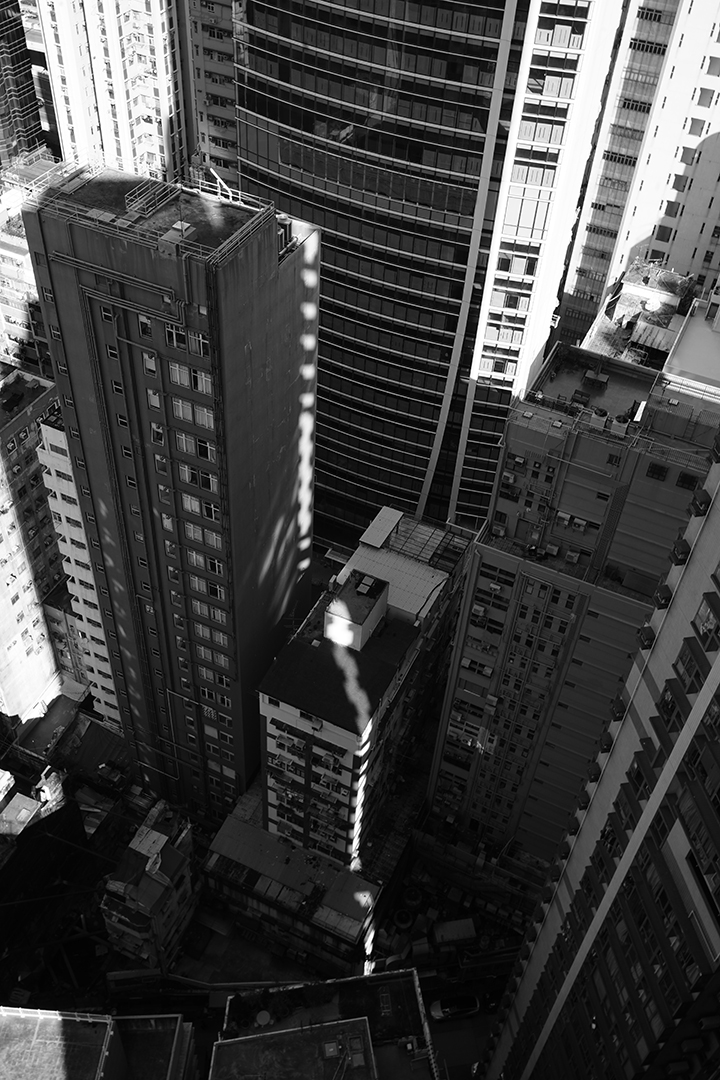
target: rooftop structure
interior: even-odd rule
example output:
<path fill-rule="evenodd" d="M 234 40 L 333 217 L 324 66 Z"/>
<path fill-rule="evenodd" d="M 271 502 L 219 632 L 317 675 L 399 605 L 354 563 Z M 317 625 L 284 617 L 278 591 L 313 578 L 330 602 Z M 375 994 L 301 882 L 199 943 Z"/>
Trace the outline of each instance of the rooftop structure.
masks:
<path fill-rule="evenodd" d="M 312 1080 L 330 1080 L 341 1075 L 366 1080 L 437 1080 L 438 1072 L 416 971 L 409 971 L 344 979 L 237 994 L 228 999 L 222 1040 L 214 1046 L 210 1080 L 227 1080 L 271 1064 L 272 1075 L 282 1080 L 298 1076 Z M 250 1026 L 258 1031 L 246 1037 L 235 1037 Z"/>
<path fill-rule="evenodd" d="M 582 343 L 583 348 L 603 356 L 613 357 L 659 370 L 673 345 L 693 302 L 697 287 L 695 278 L 665 269 L 662 265 L 638 258 L 628 268 L 609 293 Z"/>

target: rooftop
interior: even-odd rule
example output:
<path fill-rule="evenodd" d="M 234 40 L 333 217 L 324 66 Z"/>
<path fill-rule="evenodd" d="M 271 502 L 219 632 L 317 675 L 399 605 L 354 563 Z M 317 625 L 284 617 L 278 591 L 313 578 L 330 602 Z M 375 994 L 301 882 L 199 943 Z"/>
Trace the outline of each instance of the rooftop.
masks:
<path fill-rule="evenodd" d="M 272 1076 L 273 1080 L 295 1080 L 298 1076 L 306 1080 L 334 1080 L 340 1074 L 351 1080 L 374 1080 L 377 1076 L 367 1021 L 364 1017 L 314 1026 L 268 1032 L 244 1038 L 220 1041 L 214 1046 L 209 1080 L 232 1080 L 246 1076 Z"/>
<path fill-rule="evenodd" d="M 663 368 L 663 374 L 671 383 L 671 389 L 675 383 L 679 389 L 691 390 L 695 396 L 700 396 L 714 402 L 720 411 L 720 330 L 713 329 L 713 318 L 707 318 L 709 304 L 705 301 L 696 301 L 687 317 Z"/>
<path fill-rule="evenodd" d="M 344 578 L 340 590 L 332 596 L 326 610 L 330 613 L 346 618 L 350 618 L 355 624 L 363 624 L 374 609 L 379 598 L 387 586 L 387 582 L 361 572 L 353 571 Z"/>
<path fill-rule="evenodd" d="M 45 212 L 92 222 L 99 230 L 131 237 L 137 241 L 154 246 L 172 230 L 172 243 L 181 243 L 184 251 L 205 259 L 261 214 L 272 211 L 271 205 L 233 192 L 231 197 L 151 180 L 140 180 L 137 176 L 106 168 L 85 167 L 33 197 L 32 204 Z"/>
<path fill-rule="evenodd" d="M 602 355 L 649 365 L 658 370 L 669 351 L 692 301 L 696 284 L 694 278 L 666 270 L 657 264 L 637 259 L 616 284 L 582 343 L 585 348 Z"/>
<path fill-rule="evenodd" d="M 677 463 L 704 475 L 707 470 L 706 454 L 700 447 L 709 446 L 720 421 L 720 400 L 714 402 L 698 383 L 679 386 L 665 375 L 625 361 L 599 356 L 585 349 L 560 343 L 554 347 L 526 399 L 511 410 L 507 441 L 512 445 L 512 428 L 528 427 L 543 433 L 546 440 L 562 441 L 572 431 L 610 442 L 621 441 L 626 445 Z"/>
<path fill-rule="evenodd" d="M 163 1015 L 159 1016 L 140 1016 L 116 1017 L 115 1023 L 120 1034 L 127 1065 L 127 1076 L 133 1080 L 163 1080 L 170 1075 L 175 1075 L 175 1069 L 170 1073 L 173 1051 L 176 1041 L 180 1036 L 183 1020 L 181 1015 Z"/>
<path fill-rule="evenodd" d="M 408 650 L 420 633 L 420 627 L 399 619 L 388 619 L 369 639 L 360 651 L 335 643 L 324 637 L 324 614 L 334 597 L 327 591 L 316 604 L 298 632 L 283 649 L 261 683 L 260 691 L 349 732 L 362 735 L 371 720 L 385 692 L 392 682 Z"/>
<path fill-rule="evenodd" d="M 38 398 L 54 388 L 53 384 L 36 376 L 32 376 L 15 367 L 0 363 L 0 429 L 29 407 Z"/>
<path fill-rule="evenodd" d="M 360 546 L 388 550 L 425 564 L 435 569 L 451 572 L 462 557 L 472 538 L 467 531 L 451 525 L 440 527 L 416 520 L 403 512 L 386 506 L 382 508 L 360 538 Z"/>
<path fill-rule="evenodd" d="M 113 1019 L 106 1017 L 12 1008 L 0 1005 L 0 1076 L 20 1080 L 58 1080 L 67 1076 L 75 1080 L 98 1080 L 104 1060 L 104 1053 L 109 1040 Z"/>
<path fill-rule="evenodd" d="M 352 942 L 359 940 L 363 927 L 380 891 L 378 886 L 318 855 L 293 846 L 279 837 L 244 821 L 233 812 L 225 821 L 210 846 L 210 854 L 206 864 L 207 869 L 231 877 L 250 891 L 303 915 L 311 922 L 329 929 Z"/>
<path fill-rule="evenodd" d="M 347 1080 L 376 1075 L 383 1080 L 428 1080 L 433 1074 L 428 1056 L 428 1031 L 415 970 L 331 980 L 325 982 L 236 994 L 228 1000 L 224 1038 L 261 1020 L 265 1035 L 252 1038 L 259 1051 L 262 1039 L 269 1055 L 277 1052 L 273 1047 L 285 1047 L 290 1055 L 302 1053 L 302 1040 L 305 1036 L 312 1044 L 308 1061 L 314 1071 L 305 1071 L 302 1057 L 289 1057 L 285 1071 L 268 1070 L 268 1075 L 289 1080 L 299 1076 L 313 1080 L 325 1080 L 324 1062 L 334 1059 L 334 1070 L 329 1076 L 344 1075 Z M 353 1061 L 349 1038 L 362 1032 L 365 1047 L 369 1039 L 374 1054 L 377 1073 L 361 1071 L 364 1063 Z M 221 1080 L 237 1075 L 251 1075 L 260 1071 L 242 1067 L 234 1074 L 214 1071 L 215 1056 L 210 1080 Z M 342 1050 L 338 1035 L 348 1040 L 345 1069 L 341 1070 Z M 325 1054 L 325 1044 L 337 1040 L 337 1054 Z M 248 1040 L 233 1040 L 228 1046 L 239 1046 Z M 360 1030 L 353 1021 L 363 1021 Z M 323 1057 L 316 1057 L 318 1047 Z"/>

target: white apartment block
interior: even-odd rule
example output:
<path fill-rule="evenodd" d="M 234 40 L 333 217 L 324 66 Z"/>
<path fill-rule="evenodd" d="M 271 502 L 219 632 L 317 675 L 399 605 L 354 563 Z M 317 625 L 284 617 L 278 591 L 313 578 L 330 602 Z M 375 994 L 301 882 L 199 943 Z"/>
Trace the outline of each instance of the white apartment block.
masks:
<path fill-rule="evenodd" d="M 90 161 L 99 158 L 110 166 L 149 177 L 162 178 L 174 175 L 181 164 L 177 155 L 182 146 L 182 95 L 179 70 L 177 21 L 174 0 L 122 0 L 114 4 L 100 0 L 85 5 L 74 0 L 39 0 L 38 9 L 45 44 L 62 154 L 66 160 Z"/>
<path fill-rule="evenodd" d="M 716 284 L 720 266 L 720 5 L 716 0 L 703 0 L 702 4 L 684 0 L 675 20 L 643 142 L 639 145 L 638 160 L 609 268 L 608 281 L 613 282 L 638 255 L 658 262 L 683 274 L 694 274 L 703 289 L 710 289 Z M 659 9 L 674 5 L 654 4 Z"/>
<path fill-rule="evenodd" d="M 74 617 L 75 635 L 79 640 L 78 657 L 80 665 L 79 675 L 82 681 L 90 687 L 96 711 L 119 732 L 122 728 L 116 690 L 112 669 L 110 645 L 100 617 L 101 597 L 108 592 L 98 578 L 91 545 L 84 527 L 66 434 L 59 416 L 45 418 L 40 424 L 41 438 L 37 453 L 44 470 L 44 483 L 48 491 L 59 547 L 67 576 L 66 584 L 71 600 Z"/>

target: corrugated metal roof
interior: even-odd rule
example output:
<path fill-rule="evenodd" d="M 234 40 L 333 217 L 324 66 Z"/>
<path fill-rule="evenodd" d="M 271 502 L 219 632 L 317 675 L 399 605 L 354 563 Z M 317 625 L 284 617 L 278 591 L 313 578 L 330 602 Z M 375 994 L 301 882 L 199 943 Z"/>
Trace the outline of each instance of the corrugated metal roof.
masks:
<path fill-rule="evenodd" d="M 383 548 L 360 547 L 352 556 L 338 576 L 338 582 L 342 584 L 353 569 L 389 582 L 388 606 L 415 617 L 423 613 L 429 599 L 435 599 L 440 586 L 449 576 L 445 571 L 434 569 L 425 563 Z"/>
<path fill-rule="evenodd" d="M 373 547 L 380 548 L 403 517 L 403 512 L 386 506 L 381 509 L 360 539 L 360 543 Z"/>

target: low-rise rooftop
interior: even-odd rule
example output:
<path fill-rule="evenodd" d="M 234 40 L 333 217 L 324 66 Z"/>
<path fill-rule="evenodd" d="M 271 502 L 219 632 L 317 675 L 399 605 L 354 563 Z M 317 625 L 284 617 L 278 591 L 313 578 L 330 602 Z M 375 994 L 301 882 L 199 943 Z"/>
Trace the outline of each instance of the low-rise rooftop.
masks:
<path fill-rule="evenodd" d="M 697 300 L 686 319 L 663 368 L 663 374 L 670 382 L 671 388 L 690 390 L 695 395 L 714 403 L 720 411 L 720 329 L 715 329 L 715 320 L 709 316 L 709 302 Z"/>
<path fill-rule="evenodd" d="M 30 375 L 15 367 L 2 363 L 0 367 L 0 430 L 35 402 L 41 396 L 54 388 L 52 383 L 34 375 Z"/>
<path fill-rule="evenodd" d="M 380 891 L 379 887 L 347 869 L 341 869 L 334 863 L 318 854 L 295 847 L 280 837 L 247 823 L 234 813 L 228 816 L 211 844 L 206 870 L 232 878 L 246 889 L 304 916 L 308 921 L 325 928 L 353 943 L 360 940 L 361 934 Z"/>
<path fill-rule="evenodd" d="M 341 1075 L 356 1080 L 376 1080 L 377 1074 L 367 1020 L 363 1017 L 318 1025 L 265 1033 L 216 1043 L 214 1047 L 209 1080 L 235 1080 L 239 1077 L 269 1076 L 276 1080 L 334 1080 Z"/>
<path fill-rule="evenodd" d="M 111 1035 L 112 1019 L 108 1017 L 11 1008 L 7 1006 L 0 1006 L 0 1076 L 20 1080 L 56 1080 L 67 1077 L 73 1080 L 99 1080 Z"/>
<path fill-rule="evenodd" d="M 344 1075 L 346 1080 L 355 1077 L 376 1076 L 381 1080 L 428 1080 L 437 1075 L 432 1058 L 433 1052 L 416 972 L 411 970 L 332 980 L 319 984 L 304 984 L 236 994 L 228 999 L 223 1043 L 216 1045 L 210 1080 L 227 1080 L 231 1077 L 260 1074 L 260 1070 L 247 1067 L 254 1057 L 242 1057 L 236 1072 L 214 1072 L 216 1060 L 226 1068 L 235 1058 L 231 1049 L 225 1058 L 218 1048 L 225 1045 L 238 1047 L 243 1054 L 242 1043 L 250 1043 L 249 1039 L 232 1039 L 232 1035 L 250 1027 L 264 1031 L 247 1050 L 255 1055 L 265 1047 L 271 1063 L 281 1047 L 289 1054 L 279 1072 L 269 1067 L 266 1074 L 275 1078 L 323 1080 Z M 302 1038 L 306 1033 L 311 1044 L 307 1063 L 313 1071 L 305 1071 Z M 360 1046 L 350 1041 L 360 1036 L 363 1040 L 366 1061 L 353 1060 L 353 1051 L 360 1054 Z M 377 1072 L 363 1072 L 371 1055 Z M 323 1062 L 334 1061 L 333 1071 L 326 1073 Z"/>

